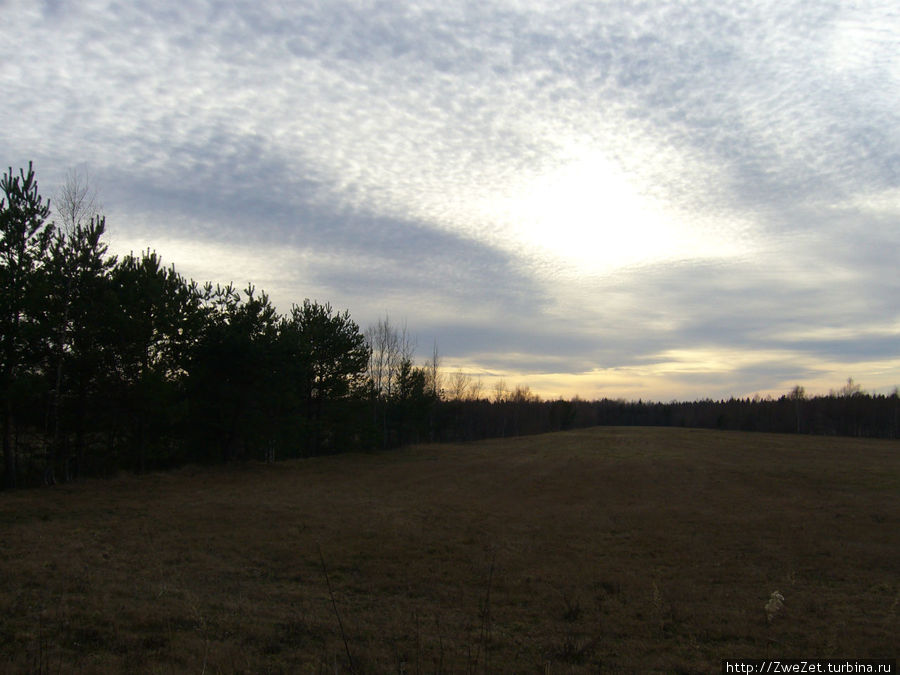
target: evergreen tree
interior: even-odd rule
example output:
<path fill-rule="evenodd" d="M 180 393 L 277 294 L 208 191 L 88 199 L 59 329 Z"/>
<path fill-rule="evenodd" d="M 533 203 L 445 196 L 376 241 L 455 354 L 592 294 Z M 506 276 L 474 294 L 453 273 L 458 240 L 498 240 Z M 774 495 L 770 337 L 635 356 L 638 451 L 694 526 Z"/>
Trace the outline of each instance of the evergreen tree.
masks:
<path fill-rule="evenodd" d="M 370 354 L 366 339 L 347 311 L 335 313 L 329 303 L 321 304 L 306 299 L 301 306 L 293 305 L 290 317 L 282 325 L 283 338 L 292 349 L 294 384 L 303 403 L 306 426 L 305 445 L 308 453 L 318 453 L 325 447 L 333 447 L 342 405 L 352 394 L 361 390 L 364 383 Z"/>
<path fill-rule="evenodd" d="M 428 430 L 432 408 L 438 399 L 433 388 L 429 384 L 428 369 L 414 366 L 411 360 L 407 358 L 401 362 L 395 392 L 390 403 L 393 410 L 391 417 L 396 430 L 397 441 L 399 445 L 420 441 Z"/>
<path fill-rule="evenodd" d="M 206 311 L 204 328 L 192 350 L 187 380 L 188 398 L 194 448 L 201 458 L 210 458 L 209 449 L 214 449 L 224 461 L 233 460 L 257 451 L 266 456 L 277 437 L 277 429 L 270 418 L 271 404 L 281 387 L 278 377 L 279 364 L 276 356 L 279 316 L 265 293 L 258 295 L 251 284 L 244 292 L 245 299 L 230 286 L 205 289 Z"/>
<path fill-rule="evenodd" d="M 202 296 L 195 283 L 186 281 L 171 267 L 165 269 L 156 253 L 148 250 L 139 258 L 129 254 L 117 264 L 111 274 L 111 282 L 116 301 L 110 336 L 114 371 L 119 391 L 110 404 L 118 403 L 124 418 L 130 422 L 127 432 L 132 441 L 136 469 L 145 471 L 152 449 L 158 453 L 152 458 L 163 464 L 171 461 L 171 445 L 166 446 L 166 436 L 177 423 L 178 387 L 186 369 L 189 354 L 202 326 Z"/>
<path fill-rule="evenodd" d="M 0 180 L 0 285 L 3 291 L 0 301 L 0 400 L 2 420 L 2 443 L 4 459 L 4 486 L 15 487 L 17 480 L 16 444 L 13 435 L 17 410 L 15 400 L 24 398 L 22 389 L 28 375 L 33 373 L 41 339 L 39 323 L 36 319 L 41 301 L 42 277 L 53 232 L 53 225 L 45 223 L 50 211 L 49 200 L 44 201 L 39 192 L 32 165 L 29 163 L 28 171 L 20 170 L 19 176 L 14 175 L 11 167 Z"/>
<path fill-rule="evenodd" d="M 109 331 L 107 327 L 112 319 L 109 312 L 111 295 L 110 272 L 116 263 L 115 257 L 107 257 L 107 245 L 101 241 L 105 230 L 105 219 L 98 216 L 86 224 L 77 222 L 66 230 L 56 230 L 52 244 L 48 269 L 48 290 L 45 301 L 45 317 L 51 342 L 46 374 L 51 380 L 51 451 L 58 461 L 62 460 L 65 479 L 72 478 L 79 467 L 84 467 L 86 418 L 90 409 L 88 399 L 97 390 L 103 370 L 104 358 L 108 356 L 107 339 Z M 74 446 L 66 456 L 61 455 L 70 431 L 74 433 Z M 50 472 L 55 468 L 51 460 Z"/>

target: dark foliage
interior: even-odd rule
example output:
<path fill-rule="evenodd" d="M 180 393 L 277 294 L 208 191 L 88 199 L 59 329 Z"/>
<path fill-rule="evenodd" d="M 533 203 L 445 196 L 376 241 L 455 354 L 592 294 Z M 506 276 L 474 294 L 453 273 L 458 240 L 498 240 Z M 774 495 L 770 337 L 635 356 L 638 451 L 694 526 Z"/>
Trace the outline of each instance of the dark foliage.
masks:
<path fill-rule="evenodd" d="M 46 223 L 50 210 L 49 200 L 44 201 L 39 193 L 33 169 L 30 163 L 27 173 L 22 169 L 17 177 L 11 167 L 0 180 L 0 285 L 3 290 L 0 301 L 0 400 L 2 420 L 2 444 L 4 459 L 4 486 L 15 487 L 18 469 L 16 421 L 26 413 L 21 403 L 35 396 L 35 377 L 39 370 L 39 357 L 45 346 L 41 338 L 40 307 L 47 276 L 48 254 L 53 236 L 53 227 Z"/>
<path fill-rule="evenodd" d="M 785 395 L 778 398 L 751 398 L 667 403 L 603 399 L 595 401 L 512 401 L 490 402 L 486 400 L 440 402 L 440 440 L 455 441 L 547 432 L 598 425 L 613 426 L 671 426 L 730 430 L 888 438 L 900 438 L 900 397 L 896 391 L 890 395 L 871 395 L 860 392 L 850 396 L 839 393 L 800 399 Z"/>

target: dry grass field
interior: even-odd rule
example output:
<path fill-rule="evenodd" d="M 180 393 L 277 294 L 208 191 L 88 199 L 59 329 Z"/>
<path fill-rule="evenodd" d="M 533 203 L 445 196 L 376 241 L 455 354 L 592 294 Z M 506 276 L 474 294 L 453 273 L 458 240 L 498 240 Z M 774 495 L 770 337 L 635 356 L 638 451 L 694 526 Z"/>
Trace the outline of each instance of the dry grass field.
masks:
<path fill-rule="evenodd" d="M 420 446 L 386 453 L 346 455 L 276 464 L 202 468 L 0 494 L 0 672 L 317 673 L 422 673 L 717 672 L 723 657 L 896 657 L 900 620 L 900 443 L 883 441 L 667 429 L 599 428 L 548 435 L 459 445 Z M 763 606 L 776 589 L 784 595 L 784 607 L 769 623 Z"/>

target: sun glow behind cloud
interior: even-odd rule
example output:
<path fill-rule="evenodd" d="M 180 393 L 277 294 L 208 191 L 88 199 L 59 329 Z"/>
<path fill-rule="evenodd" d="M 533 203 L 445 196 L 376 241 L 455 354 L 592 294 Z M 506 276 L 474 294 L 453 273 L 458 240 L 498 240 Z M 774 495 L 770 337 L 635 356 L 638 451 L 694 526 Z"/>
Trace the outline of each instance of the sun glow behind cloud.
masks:
<path fill-rule="evenodd" d="M 620 165 L 596 149 L 571 150 L 565 151 L 558 166 L 544 174 L 527 178 L 514 184 L 508 195 L 483 206 L 487 215 L 501 225 L 504 238 L 518 243 L 538 256 L 549 257 L 578 275 L 607 273 L 620 267 L 671 260 L 726 258 L 746 253 L 746 243 L 729 236 L 730 228 L 718 232 L 704 229 L 700 218 L 689 224 L 688 217 L 641 187 L 636 177 L 628 175 Z"/>

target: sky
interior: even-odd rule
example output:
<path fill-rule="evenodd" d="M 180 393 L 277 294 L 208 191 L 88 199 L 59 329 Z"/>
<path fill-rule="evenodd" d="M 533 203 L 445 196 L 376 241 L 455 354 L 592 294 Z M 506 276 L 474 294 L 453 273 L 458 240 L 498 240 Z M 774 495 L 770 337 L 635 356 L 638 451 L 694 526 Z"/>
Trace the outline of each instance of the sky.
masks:
<path fill-rule="evenodd" d="M 111 253 L 153 249 L 187 278 L 263 288 L 283 313 L 307 297 L 347 310 L 363 329 L 385 316 L 416 338 L 420 361 L 430 356 L 435 340 L 445 370 L 467 372 L 489 391 L 499 382 L 527 386 L 543 396 L 661 400 L 785 394 L 799 383 L 811 394 L 837 389 L 851 377 L 868 392 L 890 393 L 900 381 L 900 8 L 894 0 L 694 1 L 364 0 L 128 0 L 0 0 L 0 165 L 16 169 L 33 161 L 43 195 L 52 196 L 73 168 L 88 172 L 103 204 Z"/>

